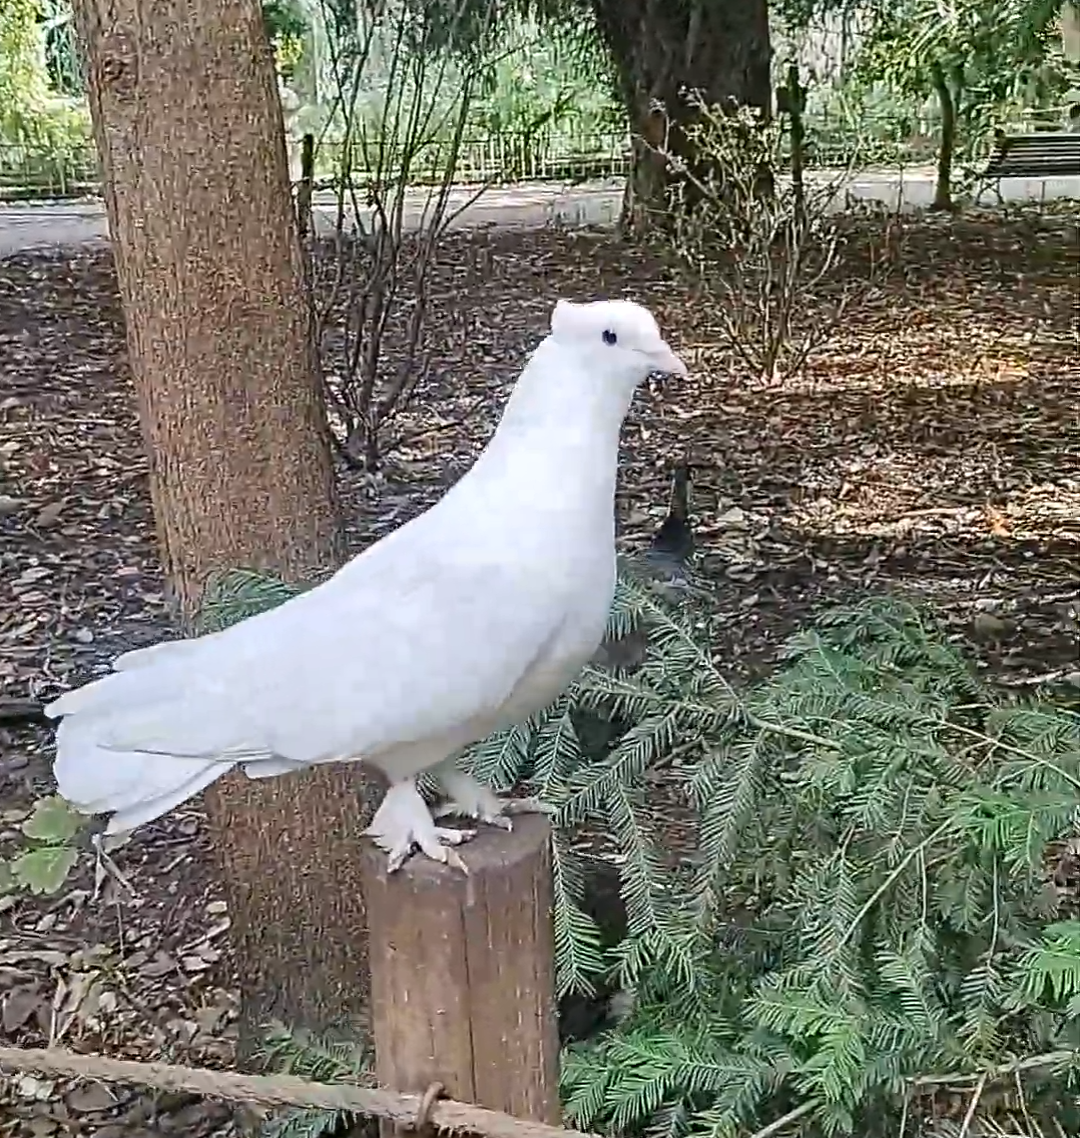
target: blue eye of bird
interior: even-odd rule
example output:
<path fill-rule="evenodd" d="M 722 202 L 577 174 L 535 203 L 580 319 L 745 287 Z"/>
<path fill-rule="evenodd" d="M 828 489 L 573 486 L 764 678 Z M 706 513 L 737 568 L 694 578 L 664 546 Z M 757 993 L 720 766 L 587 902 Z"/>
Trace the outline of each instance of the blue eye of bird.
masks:
<path fill-rule="evenodd" d="M 602 334 L 603 341 L 608 345 L 613 345 L 617 343 L 617 336 L 615 332 L 609 329 L 605 329 Z"/>

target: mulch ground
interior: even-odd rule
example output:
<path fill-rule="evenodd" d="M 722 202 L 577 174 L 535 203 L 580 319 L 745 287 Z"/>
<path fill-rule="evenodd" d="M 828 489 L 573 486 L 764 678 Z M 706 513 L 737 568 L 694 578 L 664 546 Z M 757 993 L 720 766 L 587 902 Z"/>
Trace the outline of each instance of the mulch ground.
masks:
<path fill-rule="evenodd" d="M 930 601 L 954 634 L 1005 684 L 1054 683 L 1065 693 L 1080 691 L 1080 360 L 1077 347 L 1077 206 L 1042 212 L 910 220 L 894 231 L 895 270 L 852 309 L 799 377 L 766 384 L 749 375 L 719 334 L 714 310 L 694 301 L 660 264 L 605 234 L 551 230 L 453 234 L 438 257 L 431 324 L 432 370 L 400 426 L 407 438 L 376 476 L 342 471 L 351 538 L 359 550 L 430 503 L 464 468 L 488 435 L 524 352 L 541 335 L 556 296 L 630 295 L 652 305 L 670 339 L 692 364 L 693 381 L 642 394 L 625 432 L 618 518 L 629 545 L 647 537 L 666 512 L 668 466 L 686 456 L 697 464 L 692 507 L 703 569 L 714 586 L 718 613 L 716 656 L 736 677 L 767 667 L 778 642 L 826 604 L 888 589 Z M 161 636 L 167 621 L 111 259 L 105 250 L 16 256 L 0 262 L 0 697 L 38 702 L 104 669 L 115 653 Z M 0 1037 L 29 1047 L 52 1043 L 118 1055 L 227 1066 L 233 1056 L 235 1008 L 224 905 L 214 890 L 199 805 L 191 803 L 113 855 L 134 892 L 82 866 L 61 897 L 0 896 Z M 224 1106 L 23 1077 L 0 1091 L 0 1134 L 42 1138 L 62 1134 L 115 1137 L 228 1133 Z M 49 788 L 50 733 L 42 724 L 0 720 L 0 853 L 36 796 Z M 832 280 L 849 283 L 866 269 L 854 242 Z M 804 321 L 823 321 L 831 292 L 806 297 Z"/>

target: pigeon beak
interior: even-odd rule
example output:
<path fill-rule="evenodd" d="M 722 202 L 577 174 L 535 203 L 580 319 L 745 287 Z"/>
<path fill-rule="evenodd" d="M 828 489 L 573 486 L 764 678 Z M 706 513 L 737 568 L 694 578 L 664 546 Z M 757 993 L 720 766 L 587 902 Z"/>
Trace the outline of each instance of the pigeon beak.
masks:
<path fill-rule="evenodd" d="M 654 372 L 667 376 L 671 375 L 684 377 L 688 375 L 688 369 L 679 356 L 674 353 L 666 343 L 661 342 L 659 346 L 650 353 L 650 360 Z"/>

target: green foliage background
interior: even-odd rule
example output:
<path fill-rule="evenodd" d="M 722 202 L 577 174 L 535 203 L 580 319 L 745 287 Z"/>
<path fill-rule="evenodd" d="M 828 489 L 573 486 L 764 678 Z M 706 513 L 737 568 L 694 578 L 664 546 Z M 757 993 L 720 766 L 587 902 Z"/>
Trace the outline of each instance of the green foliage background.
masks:
<path fill-rule="evenodd" d="M 557 807 L 555 920 L 559 992 L 586 991 L 606 977 L 633 993 L 633 1012 L 616 1027 L 564 1053 L 563 1092 L 569 1122 L 600 1132 L 720 1138 L 777 1133 L 800 1136 L 947 1133 L 924 1128 L 956 1096 L 987 1127 L 1014 1112 L 1030 1134 L 1080 1133 L 1080 921 L 1075 892 L 1055 889 L 1051 870 L 1060 851 L 1080 834 L 1080 717 L 1049 699 L 1016 698 L 986 683 L 925 612 L 887 596 L 828 613 L 788 642 L 773 676 L 742 690 L 729 685 L 707 653 L 707 597 L 674 614 L 649 585 L 624 573 L 608 632 L 614 640 L 636 632 L 648 638 L 646 659 L 632 670 L 590 669 L 570 692 L 533 721 L 473 748 L 465 762 L 497 789 L 521 786 Z M 584 903 L 588 885 L 574 839 L 585 829 L 605 836 L 614 846 L 627 914 L 626 938 L 606 946 Z M 220 582 L 206 609 L 210 627 L 281 599 L 291 591 L 253 576 L 237 575 Z M 657 825 L 652 777 L 657 768 L 692 822 L 691 847 L 674 857 Z M 302 1063 L 311 1045 L 286 1039 L 283 1053 Z M 313 1120 L 294 1115 L 289 1126 L 304 1128 Z"/>
<path fill-rule="evenodd" d="M 810 80 L 808 158 L 813 163 L 846 165 L 853 152 L 875 163 L 931 160 L 941 119 L 930 77 L 937 66 L 949 77 L 960 108 L 961 158 L 981 158 L 997 124 L 1016 129 L 1037 120 L 1050 128 L 1062 126 L 1065 92 L 1080 81 L 1080 64 L 1064 60 L 1056 23 L 1062 0 L 962 0 L 943 6 L 936 0 L 903 0 L 889 5 L 873 0 L 780 0 L 772 6 L 773 44 L 779 74 L 792 59 L 800 59 Z M 615 93 L 608 58 L 589 13 L 571 0 L 519 0 L 498 5 L 497 37 L 480 31 L 483 21 L 461 26 L 458 0 L 438 0 L 422 7 L 427 50 L 471 52 L 470 74 L 483 59 L 482 78 L 467 131 L 476 164 L 498 141 L 533 135 L 541 123 L 547 146 L 582 163 L 587 156 L 614 172 L 625 145 L 626 119 Z M 0 173 L 8 183 L 19 178 L 58 189 L 73 175 L 92 176 L 88 117 L 81 99 L 81 68 L 73 34 L 69 0 L 7 0 L 0 8 Z M 264 14 L 283 78 L 303 89 L 302 76 L 310 70 L 312 14 L 319 11 L 340 26 L 337 0 L 264 0 Z M 392 61 L 372 59 L 359 104 L 377 125 L 379 94 Z M 326 142 L 334 142 L 333 99 L 305 109 L 295 129 L 327 129 Z M 836 68 L 821 70 L 820 47 L 826 28 L 846 44 Z M 509 175 L 534 168 L 528 155 L 507 158 Z M 434 89 L 423 92 L 425 102 L 452 97 Z M 329 150 L 322 160 L 326 174 L 336 168 Z"/>

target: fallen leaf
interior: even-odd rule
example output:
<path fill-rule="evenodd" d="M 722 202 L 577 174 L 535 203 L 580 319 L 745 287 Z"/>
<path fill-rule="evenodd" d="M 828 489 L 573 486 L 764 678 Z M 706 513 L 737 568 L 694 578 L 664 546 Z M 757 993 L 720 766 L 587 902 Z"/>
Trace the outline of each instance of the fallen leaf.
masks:
<path fill-rule="evenodd" d="M 47 846 L 39 849 L 26 852 L 11 860 L 9 866 L 13 877 L 18 884 L 32 893 L 41 894 L 54 894 L 60 889 L 77 860 L 77 850 L 64 846 Z"/>
<path fill-rule="evenodd" d="M 59 795 L 54 795 L 37 800 L 30 817 L 21 825 L 22 832 L 29 838 L 49 843 L 62 843 L 71 839 L 85 823 L 85 817 L 79 814 Z"/>
<path fill-rule="evenodd" d="M 45 1002 L 37 985 L 33 984 L 16 988 L 6 993 L 3 999 L 2 1016 L 0 1016 L 4 1032 L 9 1035 L 26 1023 Z"/>

